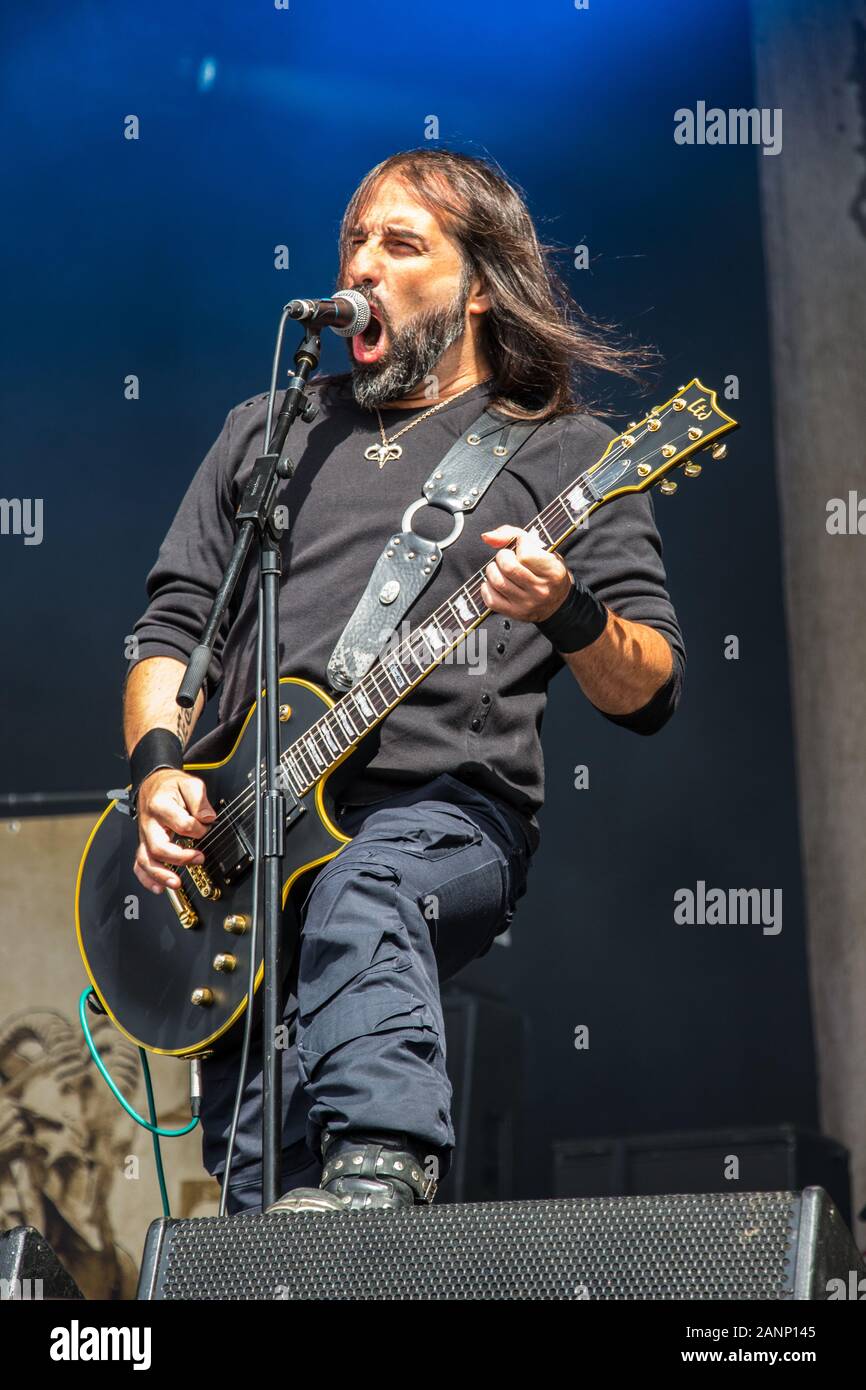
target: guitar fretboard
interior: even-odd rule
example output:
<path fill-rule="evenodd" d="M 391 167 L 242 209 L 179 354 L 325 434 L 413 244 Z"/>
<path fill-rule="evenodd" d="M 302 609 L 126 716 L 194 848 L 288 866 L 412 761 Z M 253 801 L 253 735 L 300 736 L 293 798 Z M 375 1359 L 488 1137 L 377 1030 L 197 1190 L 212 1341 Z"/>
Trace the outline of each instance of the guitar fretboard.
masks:
<path fill-rule="evenodd" d="M 384 647 L 366 674 L 283 752 L 278 764 L 278 778 L 290 793 L 300 799 L 357 746 L 370 731 L 491 614 L 482 598 L 486 564 L 390 651 Z M 614 440 L 602 457 L 565 489 L 523 529 L 536 535 L 543 549 L 553 551 L 586 520 L 590 512 L 626 491 L 643 492 L 658 481 L 663 490 L 676 490 L 665 475 L 699 449 L 711 448 L 714 459 L 724 457 L 725 445 L 712 442 L 728 430 L 737 428 L 737 422 L 720 410 L 715 397 L 696 378 L 662 406 L 654 407 L 644 419 Z M 220 812 L 215 825 L 200 845 L 219 847 L 218 868 L 248 853 L 256 800 L 253 787 Z M 700 466 L 692 465 L 691 477 L 700 474 Z"/>
<path fill-rule="evenodd" d="M 280 763 L 288 784 L 298 797 L 306 793 L 314 784 L 360 743 L 367 733 L 391 711 L 491 613 L 480 596 L 485 573 L 482 568 L 470 578 L 390 652 L 378 659 L 365 675 L 283 753 Z M 594 505 L 598 504 L 623 470 L 615 452 L 582 474 L 523 529 L 536 533 L 546 550 L 554 550 L 574 531 Z"/>

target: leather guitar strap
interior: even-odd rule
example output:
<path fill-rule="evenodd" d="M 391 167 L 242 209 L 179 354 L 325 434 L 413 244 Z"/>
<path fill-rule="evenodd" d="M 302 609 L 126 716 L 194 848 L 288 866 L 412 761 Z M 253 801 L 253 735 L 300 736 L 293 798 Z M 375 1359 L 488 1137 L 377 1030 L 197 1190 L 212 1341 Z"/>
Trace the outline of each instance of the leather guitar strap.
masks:
<path fill-rule="evenodd" d="M 465 511 L 472 511 L 498 474 L 539 426 L 540 422 L 514 423 L 485 411 L 450 449 L 422 486 L 422 496 L 408 506 L 401 521 L 401 530 L 388 536 L 363 594 L 337 642 L 326 669 L 331 686 L 340 693 L 349 689 L 368 671 L 419 595 L 426 589 L 441 564 L 443 551 L 457 540 L 463 529 Z M 439 507 L 452 513 L 454 523 L 451 532 L 440 541 L 430 541 L 411 530 L 415 512 L 426 505 Z"/>

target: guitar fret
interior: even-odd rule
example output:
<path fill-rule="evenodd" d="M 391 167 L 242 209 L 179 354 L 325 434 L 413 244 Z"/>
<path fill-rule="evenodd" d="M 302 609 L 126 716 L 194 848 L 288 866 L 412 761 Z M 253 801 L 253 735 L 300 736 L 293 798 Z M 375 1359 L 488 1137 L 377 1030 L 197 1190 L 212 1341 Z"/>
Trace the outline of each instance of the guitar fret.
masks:
<path fill-rule="evenodd" d="M 296 758 L 304 776 L 304 780 L 305 784 L 312 784 L 316 779 L 316 775 L 313 769 L 307 765 L 301 742 L 294 744 Z"/>
<path fill-rule="evenodd" d="M 327 723 L 326 719 L 322 720 L 322 735 L 332 754 L 339 756 L 342 750 L 334 738 Z"/>
<path fill-rule="evenodd" d="M 370 723 L 374 721 L 376 716 L 373 708 L 364 693 L 363 689 L 359 688 L 354 696 L 355 702 L 365 720 Z"/>
<path fill-rule="evenodd" d="M 322 725 L 322 718 L 312 726 L 310 732 L 314 737 L 315 746 L 322 760 L 323 767 L 327 767 L 330 763 L 330 751 L 325 740 Z"/>
<path fill-rule="evenodd" d="M 467 596 L 471 601 L 472 606 L 475 611 L 473 617 L 473 621 L 485 611 L 485 607 L 481 598 L 480 586 L 485 576 L 480 575 L 475 578 L 479 585 L 477 593 L 477 597 L 467 589 Z"/>
<path fill-rule="evenodd" d="M 579 520 L 590 506 L 599 499 L 599 495 L 587 476 L 582 475 L 575 484 L 564 493 L 559 495 L 555 500 L 567 514 L 571 523 Z"/>
<path fill-rule="evenodd" d="M 293 757 L 292 753 L 289 750 L 285 755 L 286 763 L 291 772 L 296 785 L 296 790 L 299 791 L 306 785 L 306 780 Z"/>
<path fill-rule="evenodd" d="M 375 678 L 375 668 L 364 678 L 370 682 L 367 690 L 371 705 L 375 712 L 377 718 L 381 717 L 388 708 L 388 703 Z"/>
<path fill-rule="evenodd" d="M 337 746 L 342 753 L 348 745 L 351 736 L 343 725 L 339 711 L 339 706 L 335 705 L 329 712 L 326 717 L 329 724 L 329 729 Z"/>
<path fill-rule="evenodd" d="M 361 725 L 364 731 L 367 727 L 367 718 L 361 706 L 357 691 L 353 690 L 344 697 L 347 703 L 351 700 L 353 708 L 352 711 L 353 719 L 358 721 Z"/>
<path fill-rule="evenodd" d="M 359 730 L 356 720 L 358 713 L 356 710 L 354 717 L 349 705 L 350 694 L 348 692 L 342 701 L 341 705 L 345 713 L 346 719 L 352 731 L 352 739 L 357 738 L 360 732 L 366 732 L 365 727 Z"/>
<path fill-rule="evenodd" d="M 354 735 L 347 731 L 341 722 L 338 713 L 338 706 L 336 706 L 323 716 L 322 722 L 327 723 L 329 731 L 337 747 L 339 755 L 345 752 Z M 342 740 L 344 736 L 346 740 L 345 746 Z"/>
<path fill-rule="evenodd" d="M 407 684 L 408 678 L 400 663 L 396 658 L 392 658 L 389 662 L 383 664 L 383 670 L 385 670 L 397 694 Z M 394 679 L 392 672 L 396 667 L 397 679 Z"/>
<path fill-rule="evenodd" d="M 335 707 L 335 712 L 341 726 L 346 734 L 350 744 L 357 735 L 357 731 L 354 727 L 347 712 L 344 708 L 342 702 Z"/>
<path fill-rule="evenodd" d="M 452 645 L 456 639 L 464 635 L 464 628 L 457 622 L 449 603 L 447 613 L 437 613 L 434 617 L 438 627 L 447 645 Z"/>
<path fill-rule="evenodd" d="M 447 602 L 451 615 L 458 627 L 458 629 L 461 633 L 465 631 L 464 624 L 450 599 Z"/>
<path fill-rule="evenodd" d="M 371 683 L 363 690 L 370 702 L 370 707 L 373 711 L 375 715 L 375 719 L 381 719 L 382 715 L 388 707 L 388 703 L 378 686 L 372 670 L 363 679 Z"/>
<path fill-rule="evenodd" d="M 299 795 L 303 786 L 303 782 L 299 779 L 295 770 L 292 766 L 290 754 L 285 754 L 285 760 L 281 760 L 281 765 L 285 773 L 287 783 L 290 789 L 295 795 Z"/>
<path fill-rule="evenodd" d="M 459 593 L 457 603 L 459 612 L 465 619 L 467 623 L 471 624 L 478 615 L 478 611 L 466 586 Z M 465 615 L 462 609 L 466 610 Z"/>
<path fill-rule="evenodd" d="M 438 649 L 447 646 L 447 642 L 438 623 L 434 617 L 422 630 L 426 638 L 431 649 L 438 655 Z"/>
<path fill-rule="evenodd" d="M 382 695 L 386 705 L 386 709 L 390 709 L 398 695 L 398 692 L 393 682 L 385 669 L 383 664 L 379 663 L 378 669 L 383 678 L 387 678 L 388 686 L 388 691 Z"/>
<path fill-rule="evenodd" d="M 557 498 L 551 505 L 551 509 L 555 508 L 556 510 L 552 519 L 556 524 L 557 534 L 557 539 L 570 530 L 574 523 L 573 519 L 561 499 Z"/>
<path fill-rule="evenodd" d="M 325 765 L 325 761 L 320 753 L 313 737 L 312 728 L 304 740 L 305 745 L 309 750 L 313 758 L 318 771 L 320 771 Z"/>

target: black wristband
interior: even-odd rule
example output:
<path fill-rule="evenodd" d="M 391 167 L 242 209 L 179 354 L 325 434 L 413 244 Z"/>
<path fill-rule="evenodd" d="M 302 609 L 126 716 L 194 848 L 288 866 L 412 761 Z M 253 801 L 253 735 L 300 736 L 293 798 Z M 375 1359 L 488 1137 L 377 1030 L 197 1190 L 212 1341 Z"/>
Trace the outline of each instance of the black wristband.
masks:
<path fill-rule="evenodd" d="M 536 623 L 537 627 L 559 652 L 565 654 L 576 652 L 593 643 L 606 628 L 608 613 L 605 607 L 580 580 L 573 576 L 573 582 L 570 592 L 560 607 L 549 617 Z"/>
<path fill-rule="evenodd" d="M 155 771 L 164 768 L 183 770 L 183 745 L 179 737 L 168 729 L 157 727 L 148 731 L 137 743 L 129 758 L 131 778 L 131 787 L 129 801 L 131 814 L 135 816 L 137 798 L 140 787 L 144 780 Z"/>
<path fill-rule="evenodd" d="M 682 668 L 679 660 L 675 658 L 671 675 L 646 704 L 637 710 L 625 715 L 615 715 L 599 710 L 605 719 L 611 722 L 641 735 L 651 735 L 660 730 L 672 715 L 679 701 L 682 685 Z"/>

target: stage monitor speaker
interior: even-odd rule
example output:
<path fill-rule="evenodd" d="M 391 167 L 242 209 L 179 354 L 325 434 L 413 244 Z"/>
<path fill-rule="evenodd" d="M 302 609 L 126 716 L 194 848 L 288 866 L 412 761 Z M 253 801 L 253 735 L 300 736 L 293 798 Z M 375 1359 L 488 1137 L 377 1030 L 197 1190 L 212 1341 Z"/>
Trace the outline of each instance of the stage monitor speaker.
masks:
<path fill-rule="evenodd" d="M 228 1217 L 153 1222 L 147 1236 L 138 1295 L 143 1300 L 764 1300 L 827 1300 L 839 1287 L 851 1292 L 866 1270 L 840 1217 L 822 1188 L 793 1192 L 699 1194 L 419 1206 L 407 1212 L 244 1214 Z"/>
<path fill-rule="evenodd" d="M 83 1295 L 74 1281 L 62 1265 L 46 1240 L 34 1227 L 17 1227 L 0 1234 L 0 1300 L 81 1300 Z"/>

